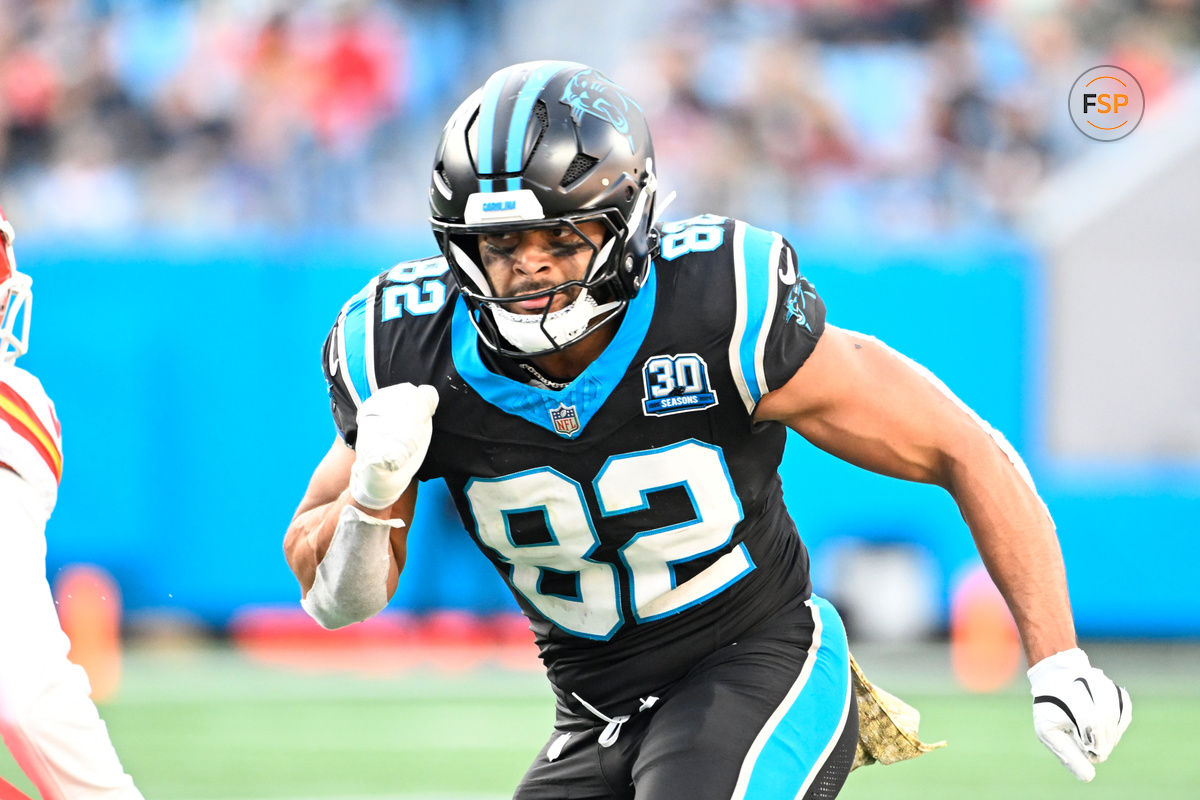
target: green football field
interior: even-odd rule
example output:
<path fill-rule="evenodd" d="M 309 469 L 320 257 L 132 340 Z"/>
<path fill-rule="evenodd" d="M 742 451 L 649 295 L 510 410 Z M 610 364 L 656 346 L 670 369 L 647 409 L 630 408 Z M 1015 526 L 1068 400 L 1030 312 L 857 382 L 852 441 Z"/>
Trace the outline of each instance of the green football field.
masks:
<path fill-rule="evenodd" d="M 492 800 L 506 797 L 549 733 L 553 709 L 543 677 L 535 671 L 483 666 L 451 668 L 445 660 L 367 674 L 309 666 L 300 669 L 271 666 L 222 646 L 136 649 L 126 654 L 121 692 L 101 708 L 125 765 L 149 800 L 254 800 L 261 798 L 380 800 Z M 909 763 L 856 770 L 840 797 L 852 800 L 1070 798 L 1106 799 L 1200 797 L 1200 762 L 1191 743 L 1200 725 L 1200 647 L 1193 644 L 1089 646 L 1094 660 L 1128 687 L 1134 699 L 1134 723 L 1117 751 L 1091 785 L 1078 784 L 1035 739 L 1021 679 L 999 694 L 971 695 L 954 690 L 945 646 L 898 649 L 854 647 L 869 677 L 921 709 L 923 739 L 948 739 L 948 747 Z M 37 797 L 6 752 L 0 752 L 0 775 Z"/>

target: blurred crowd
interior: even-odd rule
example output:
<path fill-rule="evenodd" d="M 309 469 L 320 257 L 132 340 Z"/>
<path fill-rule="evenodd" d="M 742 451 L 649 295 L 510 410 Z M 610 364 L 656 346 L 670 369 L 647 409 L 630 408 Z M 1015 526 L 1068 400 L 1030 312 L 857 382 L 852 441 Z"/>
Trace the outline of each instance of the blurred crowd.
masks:
<path fill-rule="evenodd" d="M 342 226 L 417 228 L 425 218 L 428 171 L 440 126 L 456 103 L 495 69 L 513 60 L 569 57 L 578 48 L 643 104 L 654 131 L 663 185 L 680 193 L 673 215 L 705 211 L 742 216 L 768 226 L 803 226 L 839 232 L 918 233 L 1008 224 L 1022 200 L 1050 173 L 1095 144 L 1074 129 L 1065 102 L 1074 79 L 1089 66 L 1114 62 L 1138 77 L 1150 108 L 1195 69 L 1200 35 L 1200 0 L 669 0 L 653 4 L 622 0 L 593 4 L 524 0 L 300 0 L 0 0 L 0 180 L 4 201 L 23 230 L 97 232 L 165 227 L 209 232 Z"/>

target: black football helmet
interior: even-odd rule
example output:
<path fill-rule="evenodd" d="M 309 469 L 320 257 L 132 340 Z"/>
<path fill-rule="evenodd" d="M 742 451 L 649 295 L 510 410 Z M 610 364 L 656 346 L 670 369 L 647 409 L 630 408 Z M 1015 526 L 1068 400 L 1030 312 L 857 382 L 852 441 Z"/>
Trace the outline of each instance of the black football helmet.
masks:
<path fill-rule="evenodd" d="M 574 62 L 534 61 L 498 70 L 454 112 L 443 131 L 434 162 L 430 192 L 431 223 L 440 247 L 457 278 L 474 323 L 484 342 L 499 353 L 517 358 L 557 351 L 579 340 L 619 314 L 643 285 L 657 237 L 653 227 L 656 181 L 650 133 L 641 108 L 618 86 L 596 70 Z M 577 226 L 584 221 L 600 221 L 607 231 L 600 245 L 592 245 L 591 261 L 583 277 L 525 297 L 546 296 L 580 287 L 579 295 L 567 309 L 522 317 L 506 310 L 511 298 L 497 297 L 485 274 L 477 243 L 478 234 L 566 226 L 588 242 Z"/>

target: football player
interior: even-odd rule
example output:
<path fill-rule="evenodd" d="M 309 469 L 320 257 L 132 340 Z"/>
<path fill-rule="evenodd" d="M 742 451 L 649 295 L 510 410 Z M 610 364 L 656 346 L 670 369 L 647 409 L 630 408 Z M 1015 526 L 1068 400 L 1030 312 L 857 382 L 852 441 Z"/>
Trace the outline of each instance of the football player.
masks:
<path fill-rule="evenodd" d="M 61 628 L 45 570 L 45 526 L 55 505 L 62 468 L 61 433 L 53 405 L 36 377 L 13 363 L 27 350 L 32 297 L 30 277 L 18 272 L 13 247 L 14 230 L 0 208 L 0 543 L 4 550 L 0 562 L 0 733 L 16 760 L 44 798 L 56 800 L 139 800 L 142 796 L 123 769 L 90 695 L 90 686 L 83 668 L 68 661 L 69 640 Z"/>
<path fill-rule="evenodd" d="M 556 727 L 515 793 L 517 798 L 831 798 L 840 791 L 855 753 L 857 719 L 845 633 L 835 608 L 812 592 L 807 551 L 784 504 L 778 471 L 788 427 L 840 458 L 886 475 L 941 485 L 953 495 L 1017 621 L 1031 666 L 1038 734 L 1076 775 L 1089 780 L 1130 720 L 1129 698 L 1076 648 L 1062 560 L 1051 520 L 1019 458 L 1006 441 L 922 368 L 870 337 L 826 324 L 824 305 L 782 235 L 713 214 L 661 225 L 652 141 L 640 106 L 618 86 L 581 63 L 530 62 L 500 70 L 462 104 L 445 126 L 432 168 L 429 206 L 441 256 L 396 265 L 346 302 L 326 342 L 323 359 L 339 436 L 317 468 L 284 542 L 308 614 L 331 629 L 367 618 L 384 607 L 396 588 L 420 480 L 445 479 L 466 529 L 527 614 L 557 700 Z"/>

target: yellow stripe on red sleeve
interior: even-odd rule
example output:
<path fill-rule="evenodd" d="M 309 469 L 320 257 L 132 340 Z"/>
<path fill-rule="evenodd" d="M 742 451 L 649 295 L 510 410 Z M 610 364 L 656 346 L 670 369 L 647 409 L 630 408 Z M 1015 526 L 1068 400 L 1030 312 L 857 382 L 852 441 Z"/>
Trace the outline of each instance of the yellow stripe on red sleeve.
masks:
<path fill-rule="evenodd" d="M 57 481 L 61 480 L 62 466 L 62 458 L 56 437 L 50 433 L 37 415 L 21 396 L 6 384 L 0 383 L 0 422 L 6 423 L 16 433 L 30 443 L 46 463 Z"/>

